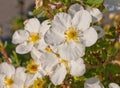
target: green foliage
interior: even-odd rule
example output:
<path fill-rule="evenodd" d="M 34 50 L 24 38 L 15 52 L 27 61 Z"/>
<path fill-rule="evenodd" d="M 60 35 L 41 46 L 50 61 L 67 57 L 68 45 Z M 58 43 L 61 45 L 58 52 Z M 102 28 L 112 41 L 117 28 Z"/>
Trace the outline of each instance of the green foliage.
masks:
<path fill-rule="evenodd" d="M 104 0 L 84 0 L 84 4 L 88 5 L 92 7 L 98 7 L 102 4 Z"/>

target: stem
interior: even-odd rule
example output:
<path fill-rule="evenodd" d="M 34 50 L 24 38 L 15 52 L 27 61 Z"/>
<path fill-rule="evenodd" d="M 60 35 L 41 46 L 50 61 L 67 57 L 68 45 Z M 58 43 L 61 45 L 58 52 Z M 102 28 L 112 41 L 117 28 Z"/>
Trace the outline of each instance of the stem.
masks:
<path fill-rule="evenodd" d="M 6 61 L 6 62 L 10 64 L 10 62 L 9 58 L 5 49 L 2 41 L 1 40 L 0 38 L 0 51 L 1 53 L 4 57 Z"/>

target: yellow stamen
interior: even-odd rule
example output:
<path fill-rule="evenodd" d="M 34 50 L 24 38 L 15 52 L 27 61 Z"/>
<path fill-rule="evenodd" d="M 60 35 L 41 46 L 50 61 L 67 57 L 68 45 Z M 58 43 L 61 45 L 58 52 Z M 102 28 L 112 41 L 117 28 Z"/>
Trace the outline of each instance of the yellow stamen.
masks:
<path fill-rule="evenodd" d="M 48 46 L 44 49 L 48 52 L 53 52 L 53 50 L 49 47 L 51 46 Z"/>
<path fill-rule="evenodd" d="M 76 29 L 72 26 L 70 27 L 69 28 L 65 33 L 65 36 L 67 40 L 67 41 L 71 41 L 71 40 L 76 42 L 80 42 L 79 41 L 78 35 L 80 34 L 80 31 L 78 30 L 74 30 Z"/>
<path fill-rule="evenodd" d="M 29 42 L 35 43 L 39 41 L 40 37 L 38 33 L 31 33 L 29 36 Z"/>
<path fill-rule="evenodd" d="M 70 71 L 69 65 L 67 60 L 61 59 L 60 58 L 59 63 L 62 64 L 63 63 L 66 67 L 67 72 L 69 73 Z"/>
<path fill-rule="evenodd" d="M 12 78 L 8 77 L 6 77 L 5 80 L 5 85 L 10 87 L 11 86 L 12 86 L 14 82 Z"/>
<path fill-rule="evenodd" d="M 33 74 L 37 72 L 39 67 L 39 65 L 34 62 L 36 61 L 32 60 L 28 63 L 27 68 L 28 73 Z"/>

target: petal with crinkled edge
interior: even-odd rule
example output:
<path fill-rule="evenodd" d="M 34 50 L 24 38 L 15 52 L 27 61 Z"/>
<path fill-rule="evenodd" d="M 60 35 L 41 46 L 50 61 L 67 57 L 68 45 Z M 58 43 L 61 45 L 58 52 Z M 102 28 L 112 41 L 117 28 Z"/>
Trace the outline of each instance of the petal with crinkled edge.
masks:
<path fill-rule="evenodd" d="M 40 28 L 40 23 L 38 19 L 36 18 L 32 18 L 30 19 L 29 19 L 25 25 L 25 30 L 29 31 L 31 33 L 38 33 Z"/>
<path fill-rule="evenodd" d="M 89 28 L 91 21 L 92 23 L 92 18 L 89 12 L 85 10 L 80 10 L 82 11 L 78 11 L 74 16 L 72 20 L 72 25 L 76 28 L 82 31 L 84 31 L 88 28 Z"/>
<path fill-rule="evenodd" d="M 51 29 L 52 30 L 48 30 L 45 36 L 45 41 L 46 43 L 54 46 L 54 45 L 58 45 L 64 42 L 65 38 L 64 35 L 63 35 L 60 33 Z"/>
<path fill-rule="evenodd" d="M 64 64 L 61 64 L 57 66 L 54 72 L 50 75 L 50 79 L 54 85 L 58 85 L 62 84 L 62 83 L 64 80 L 67 73 L 66 68 Z"/>
<path fill-rule="evenodd" d="M 103 14 L 101 13 L 99 9 L 95 8 L 92 8 L 88 7 L 87 10 L 92 16 L 92 18 L 93 22 L 97 22 L 101 20 L 103 18 Z"/>
<path fill-rule="evenodd" d="M 25 54 L 31 51 L 33 47 L 33 45 L 34 44 L 25 42 L 21 44 L 19 44 L 16 48 L 16 52 L 20 54 Z"/>
<path fill-rule="evenodd" d="M 12 42 L 13 44 L 17 44 L 25 42 L 28 38 L 29 37 L 29 33 L 25 30 L 19 30 L 15 32 L 12 37 Z"/>
<path fill-rule="evenodd" d="M 76 14 L 75 13 L 81 10 L 84 10 L 83 6 L 77 3 L 72 5 L 71 5 L 68 10 L 68 12 L 72 17 Z"/>
<path fill-rule="evenodd" d="M 39 30 L 40 35 L 44 37 L 45 34 L 50 27 L 51 25 L 50 24 L 50 20 L 46 20 L 42 22 L 40 26 L 40 32 Z"/>
<path fill-rule="evenodd" d="M 83 56 L 85 51 L 85 46 L 79 43 L 73 42 L 67 42 L 69 43 L 65 43 L 59 46 L 58 49 L 58 53 L 60 54 L 61 58 L 68 60 L 73 60 L 78 59 L 78 58 Z"/>
<path fill-rule="evenodd" d="M 42 68 L 48 72 L 51 72 L 55 65 L 56 66 L 58 63 L 58 58 L 55 54 L 51 53 L 43 53 L 40 58 Z"/>
<path fill-rule="evenodd" d="M 52 30 L 62 33 L 64 33 L 64 31 L 68 29 L 71 25 L 71 16 L 69 14 L 61 12 L 62 13 L 58 13 L 57 16 L 56 14 L 52 22 L 52 27 L 53 29 Z"/>
<path fill-rule="evenodd" d="M 90 27 L 90 28 L 83 32 L 83 38 L 84 42 L 87 47 L 91 46 L 96 43 L 97 39 L 98 39 L 98 35 L 94 28 Z"/>
<path fill-rule="evenodd" d="M 70 74 L 74 76 L 82 76 L 85 72 L 86 71 L 85 64 L 83 62 L 82 58 L 77 59 L 79 60 L 71 60 L 70 63 Z M 76 70 L 76 68 L 77 68 L 77 69 Z"/>

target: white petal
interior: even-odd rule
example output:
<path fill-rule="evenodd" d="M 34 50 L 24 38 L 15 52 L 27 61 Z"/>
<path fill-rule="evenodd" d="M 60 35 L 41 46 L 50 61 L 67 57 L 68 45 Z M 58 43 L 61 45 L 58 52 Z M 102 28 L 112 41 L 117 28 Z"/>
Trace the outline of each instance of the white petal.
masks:
<path fill-rule="evenodd" d="M 5 62 L 4 62 L 0 64 L 0 74 L 4 74 L 8 76 L 9 77 L 10 77 L 15 73 L 15 69 L 14 66 Z"/>
<path fill-rule="evenodd" d="M 26 69 L 22 67 L 18 67 L 16 70 L 15 77 L 14 76 L 14 81 L 17 86 L 19 86 L 19 88 L 23 88 L 24 87 L 25 79 L 26 81 L 26 76 L 27 76 L 25 72 Z"/>
<path fill-rule="evenodd" d="M 74 4 L 69 7 L 68 12 L 72 17 L 76 14 L 75 13 L 81 10 L 84 10 L 83 6 L 81 6 L 81 5 L 77 3 L 78 4 Z"/>
<path fill-rule="evenodd" d="M 84 85 L 84 88 L 103 88 L 105 87 L 101 84 L 99 79 L 97 78 L 92 77 L 92 78 L 87 79 Z"/>
<path fill-rule="evenodd" d="M 104 29 L 100 28 L 102 27 L 97 26 L 93 26 L 94 29 L 99 32 L 98 34 L 98 38 L 100 38 L 104 36 L 105 34 Z"/>
<path fill-rule="evenodd" d="M 42 68 L 47 71 L 51 71 L 55 65 L 56 66 L 58 63 L 58 58 L 56 57 L 57 56 L 51 53 L 43 53 L 40 58 Z"/>
<path fill-rule="evenodd" d="M 109 86 L 109 88 L 120 88 L 120 86 L 118 84 L 114 83 L 110 83 Z"/>
<path fill-rule="evenodd" d="M 51 80 L 54 85 L 58 85 L 62 84 L 62 83 L 64 80 L 67 73 L 66 68 L 64 64 L 60 64 L 62 65 L 58 65 L 58 66 L 54 72 L 50 75 L 50 78 Z"/>
<path fill-rule="evenodd" d="M 40 24 L 39 20 L 36 18 L 32 18 L 30 19 L 29 19 L 27 23 L 25 25 L 25 30 L 29 31 L 31 34 L 31 32 L 38 33 L 39 32 Z"/>
<path fill-rule="evenodd" d="M 39 31 L 41 35 L 42 33 L 43 37 L 44 35 L 50 27 L 51 25 L 50 24 L 50 20 L 45 20 L 45 22 L 44 20 L 40 26 L 40 31 Z"/>
<path fill-rule="evenodd" d="M 78 59 L 78 58 L 83 56 L 85 51 L 85 49 L 84 45 L 78 43 L 72 42 L 67 42 L 69 43 L 65 43 L 59 46 L 58 51 L 59 55 L 60 53 L 61 58 L 63 58 L 67 60 L 73 60 Z"/>
<path fill-rule="evenodd" d="M 29 33 L 25 30 L 19 30 L 15 32 L 12 37 L 12 43 L 17 44 L 21 43 L 27 40 L 29 35 Z"/>
<path fill-rule="evenodd" d="M 103 16 L 103 15 L 100 11 L 99 9 L 95 8 L 89 8 L 91 7 L 87 8 L 87 10 L 92 16 L 92 18 L 93 22 L 97 22 L 101 20 Z"/>
<path fill-rule="evenodd" d="M 47 45 L 44 39 L 45 38 L 41 38 L 43 39 L 39 39 L 41 40 L 39 41 L 37 46 L 35 47 L 38 49 L 42 51 L 45 51 L 45 49 L 48 45 L 48 43 Z"/>
<path fill-rule="evenodd" d="M 56 31 L 52 30 L 48 30 L 48 31 L 45 36 L 45 41 L 46 43 L 54 46 L 54 45 L 58 45 L 64 42 L 65 39 L 63 35 Z"/>
<path fill-rule="evenodd" d="M 20 54 L 25 54 L 31 51 L 33 47 L 33 45 L 34 44 L 30 43 L 24 42 L 26 43 L 23 43 L 17 46 L 16 48 L 16 52 Z"/>
<path fill-rule="evenodd" d="M 4 75 L 6 74 L 1 74 L 0 72 L 0 88 L 5 88 L 3 87 L 4 85 L 4 80 L 6 76 Z"/>
<path fill-rule="evenodd" d="M 92 23 L 92 18 L 89 12 L 85 10 L 80 10 L 82 11 L 78 11 L 74 16 L 72 20 L 72 25 L 76 27 L 74 28 L 76 28 L 83 31 L 87 29 L 88 28 L 89 28 L 91 21 Z"/>
<path fill-rule="evenodd" d="M 56 14 L 52 23 L 52 27 L 55 28 L 52 30 L 57 31 L 61 33 L 65 33 L 63 32 L 68 29 L 71 25 L 71 16 L 69 14 L 63 13 L 58 13 L 57 16 Z"/>
<path fill-rule="evenodd" d="M 70 61 L 70 74 L 74 76 L 82 76 L 85 72 L 86 71 L 85 64 L 84 64 L 82 59 L 80 57 L 78 60 L 74 60 Z M 77 69 L 76 70 L 76 68 L 77 68 Z"/>
<path fill-rule="evenodd" d="M 42 53 L 40 51 L 33 47 L 31 51 L 31 55 L 32 59 L 37 60 L 39 59 Z"/>
<path fill-rule="evenodd" d="M 94 28 L 90 27 L 88 30 L 84 31 L 83 35 L 83 39 L 85 44 L 87 47 L 91 46 L 96 43 L 96 42 L 98 38 L 97 32 L 96 32 Z"/>

